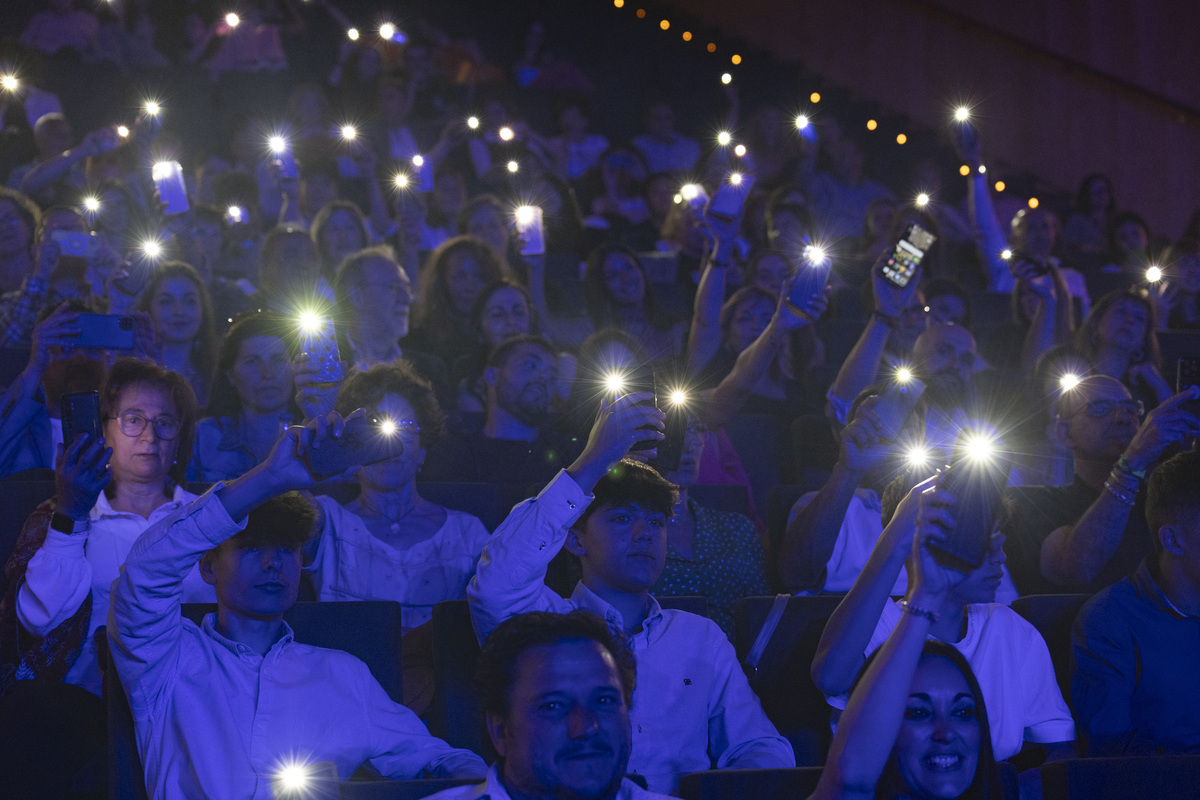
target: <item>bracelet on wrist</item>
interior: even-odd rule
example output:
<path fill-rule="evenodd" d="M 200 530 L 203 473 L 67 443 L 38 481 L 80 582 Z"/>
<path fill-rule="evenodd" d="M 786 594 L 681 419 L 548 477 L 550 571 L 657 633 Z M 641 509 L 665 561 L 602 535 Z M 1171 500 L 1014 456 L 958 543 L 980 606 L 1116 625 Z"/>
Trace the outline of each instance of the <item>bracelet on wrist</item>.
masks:
<path fill-rule="evenodd" d="M 1109 476 L 1109 480 L 1115 484 L 1132 492 L 1136 492 L 1140 483 L 1140 479 L 1130 473 L 1123 471 L 1116 467 L 1114 467 Z"/>
<path fill-rule="evenodd" d="M 900 601 L 900 607 L 902 612 L 915 616 L 924 618 L 928 620 L 932 623 L 937 623 L 938 617 L 936 612 L 914 605 L 906 597 Z"/>
<path fill-rule="evenodd" d="M 67 534 L 75 534 L 82 533 L 88 530 L 90 526 L 90 521 L 88 517 L 85 517 L 81 520 L 77 520 L 70 516 L 61 512 L 56 512 L 52 515 L 49 527 L 53 530 Z"/>
<path fill-rule="evenodd" d="M 1138 470 L 1134 469 L 1123 453 L 1119 458 L 1115 468 L 1120 471 L 1140 480 L 1145 478 L 1146 473 L 1146 469 Z"/>
<path fill-rule="evenodd" d="M 1131 508 L 1135 506 L 1135 501 L 1134 497 L 1125 493 L 1113 486 L 1111 481 L 1104 482 L 1104 490 L 1123 504 Z"/>
<path fill-rule="evenodd" d="M 891 316 L 876 309 L 871 312 L 871 317 L 893 330 L 897 329 L 899 325 L 899 317 Z"/>

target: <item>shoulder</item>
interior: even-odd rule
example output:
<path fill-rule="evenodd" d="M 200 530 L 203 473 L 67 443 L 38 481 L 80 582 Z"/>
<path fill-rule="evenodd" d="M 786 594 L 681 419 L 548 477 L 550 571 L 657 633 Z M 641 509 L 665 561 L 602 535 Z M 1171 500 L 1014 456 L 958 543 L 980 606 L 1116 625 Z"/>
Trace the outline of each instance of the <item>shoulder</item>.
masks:
<path fill-rule="evenodd" d="M 480 519 L 469 513 L 463 511 L 442 507 L 447 515 L 443 530 L 470 540 L 486 541 L 491 535 Z"/>
<path fill-rule="evenodd" d="M 982 603 L 969 605 L 968 610 L 980 626 L 980 638 L 1011 640 L 1016 643 L 1025 643 L 1035 638 L 1042 642 L 1042 637 L 1033 624 L 1007 606 L 1001 603 Z"/>
<path fill-rule="evenodd" d="M 662 612 L 663 618 L 672 634 L 685 637 L 697 643 L 707 642 L 709 646 L 724 644 L 731 656 L 733 651 L 727 636 L 716 623 L 707 617 L 680 610 L 663 608 Z M 706 654 L 711 657 L 720 654 L 714 651 Z"/>
<path fill-rule="evenodd" d="M 1102 629 L 1109 630 L 1124 625 L 1124 621 L 1136 607 L 1143 602 L 1139 591 L 1130 578 L 1126 577 L 1116 583 L 1102 590 L 1084 603 L 1076 619 L 1076 625 L 1083 631 Z"/>

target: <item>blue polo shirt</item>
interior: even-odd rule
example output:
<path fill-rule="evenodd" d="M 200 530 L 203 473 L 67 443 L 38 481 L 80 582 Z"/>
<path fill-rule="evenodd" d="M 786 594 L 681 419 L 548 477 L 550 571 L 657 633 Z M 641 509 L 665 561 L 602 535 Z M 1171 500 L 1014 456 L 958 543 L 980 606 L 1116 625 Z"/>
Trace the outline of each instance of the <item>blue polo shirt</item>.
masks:
<path fill-rule="evenodd" d="M 1196 680 L 1200 657 L 1200 617 L 1183 615 L 1165 596 L 1152 575 L 1158 568 L 1145 559 L 1133 574 L 1103 590 L 1085 604 L 1075 622 L 1072 633 L 1072 702 L 1080 738 L 1084 740 L 1089 755 L 1117 756 L 1200 752 L 1200 681 Z"/>

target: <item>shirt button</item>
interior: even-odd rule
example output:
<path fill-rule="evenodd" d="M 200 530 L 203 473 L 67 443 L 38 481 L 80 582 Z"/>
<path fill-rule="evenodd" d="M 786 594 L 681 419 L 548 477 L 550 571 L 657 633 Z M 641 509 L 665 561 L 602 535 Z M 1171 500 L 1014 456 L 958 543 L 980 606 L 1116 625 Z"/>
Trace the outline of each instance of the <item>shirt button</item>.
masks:
<path fill-rule="evenodd" d="M 576 504 L 572 501 L 568 501 L 568 505 L 570 509 L 574 510 L 576 508 Z"/>

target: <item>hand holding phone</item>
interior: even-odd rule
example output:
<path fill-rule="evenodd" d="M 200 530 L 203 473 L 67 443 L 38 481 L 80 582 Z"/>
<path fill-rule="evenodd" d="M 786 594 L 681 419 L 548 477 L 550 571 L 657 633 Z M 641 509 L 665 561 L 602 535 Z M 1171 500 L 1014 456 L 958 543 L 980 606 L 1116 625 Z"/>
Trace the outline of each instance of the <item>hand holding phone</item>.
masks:
<path fill-rule="evenodd" d="M 313 314 L 302 315 L 300 335 L 300 352 L 307 355 L 317 363 L 317 372 L 312 378 L 318 386 L 322 384 L 328 385 L 339 383 L 343 378 L 343 370 L 332 318 Z"/>
<path fill-rule="evenodd" d="M 71 445 L 79 434 L 86 434 L 91 442 L 99 440 L 102 436 L 98 392 L 90 392 L 66 394 L 61 398 L 61 420 L 64 445 Z"/>
<path fill-rule="evenodd" d="M 165 161 L 156 163 L 152 168 L 152 178 L 158 192 L 160 201 L 165 204 L 163 213 L 168 216 L 185 213 L 190 209 L 181 164 L 177 161 Z"/>
<path fill-rule="evenodd" d="M 908 375 L 902 380 L 895 376 L 885 387 L 878 402 L 874 405 L 874 410 L 881 420 L 883 428 L 881 435 L 887 442 L 894 442 L 899 436 L 926 388 L 924 383 L 915 377 Z"/>
<path fill-rule="evenodd" d="M 903 289 L 908 286 L 926 254 L 937 238 L 916 223 L 911 223 L 889 257 L 880 268 L 883 275 L 894 287 Z"/>
<path fill-rule="evenodd" d="M 796 313 L 811 315 L 814 309 L 813 299 L 824 292 L 832 269 L 832 260 L 819 246 L 806 245 L 799 268 L 786 301 Z"/>
<path fill-rule="evenodd" d="M 929 545 L 932 554 L 939 563 L 962 572 L 970 572 L 983 564 L 989 549 L 997 511 L 1009 472 L 1008 460 L 980 438 L 957 445 L 950 466 L 939 485 L 955 499 L 953 514 L 954 526 L 946 529 L 945 539 Z"/>
<path fill-rule="evenodd" d="M 521 243 L 520 256 L 540 256 L 546 253 L 543 210 L 540 206 L 522 206 L 517 208 L 514 215 L 515 227 Z"/>
<path fill-rule="evenodd" d="M 709 204 L 708 210 L 710 214 L 727 219 L 735 219 L 740 215 L 755 180 L 752 174 L 736 172 L 732 172 L 716 191 Z"/>
<path fill-rule="evenodd" d="M 77 319 L 79 334 L 75 341 L 75 346 L 111 350 L 131 350 L 135 343 L 135 322 L 132 316 L 80 313 Z"/>
<path fill-rule="evenodd" d="M 313 474 L 319 478 L 326 478 L 342 474 L 352 467 L 368 465 L 400 456 L 404 453 L 404 445 L 399 431 L 394 424 L 389 425 L 387 420 L 363 415 L 346 420 L 340 436 L 325 440 L 319 447 L 308 450 L 308 463 Z"/>

